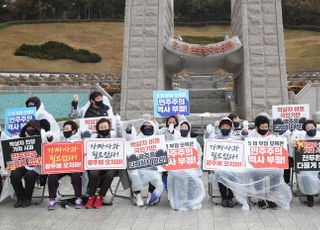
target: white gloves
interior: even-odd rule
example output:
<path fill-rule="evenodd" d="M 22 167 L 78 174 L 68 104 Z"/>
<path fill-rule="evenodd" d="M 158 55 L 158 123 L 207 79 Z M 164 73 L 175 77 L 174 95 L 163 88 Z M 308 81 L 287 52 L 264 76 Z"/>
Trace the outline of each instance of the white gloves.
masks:
<path fill-rule="evenodd" d="M 174 129 L 174 124 L 170 124 L 168 130 L 170 133 L 173 133 Z"/>
<path fill-rule="evenodd" d="M 114 117 L 117 123 L 121 122 L 121 118 L 117 113 Z"/>
<path fill-rule="evenodd" d="M 211 134 L 214 129 L 214 127 L 210 124 L 208 124 L 206 128 L 206 132 L 210 134 L 210 132 Z"/>
<path fill-rule="evenodd" d="M 244 120 L 243 123 L 243 128 L 244 130 L 248 130 L 248 128 L 249 124 L 247 120 Z"/>
<path fill-rule="evenodd" d="M 289 137 L 291 133 L 291 132 L 288 128 L 282 135 L 282 136 Z"/>
<path fill-rule="evenodd" d="M 136 136 L 137 134 L 136 130 L 134 126 L 132 126 L 131 133 L 133 136 Z"/>

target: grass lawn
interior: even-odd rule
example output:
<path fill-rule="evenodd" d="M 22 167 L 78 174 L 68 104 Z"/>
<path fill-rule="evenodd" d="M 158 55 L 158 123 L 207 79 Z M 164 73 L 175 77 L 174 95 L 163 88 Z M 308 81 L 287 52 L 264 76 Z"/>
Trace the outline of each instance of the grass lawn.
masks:
<path fill-rule="evenodd" d="M 63 23 L 41 24 L 18 25 L 10 26 L 0 30 L 0 71 L 31 71 L 54 72 L 68 72 L 89 73 L 87 72 L 121 74 L 123 37 L 123 23 L 117 22 L 94 22 L 90 23 Z M 291 72 L 309 70 L 320 70 L 320 32 L 285 30 L 285 41 L 287 61 L 287 71 Z M 82 48 L 97 53 L 102 57 L 102 62 L 93 64 L 91 63 L 82 64 L 75 61 L 67 60 L 59 60 L 51 61 L 35 59 L 24 57 L 14 56 L 15 49 L 24 43 L 29 44 L 41 44 L 50 40 L 59 41 L 78 49 Z M 220 37 L 231 33 L 230 27 L 226 26 L 206 26 L 202 27 L 175 27 L 175 35 L 187 36 Z"/>

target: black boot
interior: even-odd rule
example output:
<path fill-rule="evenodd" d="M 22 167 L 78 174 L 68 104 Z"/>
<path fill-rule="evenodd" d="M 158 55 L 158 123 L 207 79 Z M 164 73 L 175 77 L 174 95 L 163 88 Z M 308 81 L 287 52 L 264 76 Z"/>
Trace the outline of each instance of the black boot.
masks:
<path fill-rule="evenodd" d="M 228 200 L 226 199 L 222 199 L 221 203 L 222 207 L 228 207 Z"/>
<path fill-rule="evenodd" d="M 276 209 L 277 208 L 277 204 L 276 203 L 271 201 L 267 201 L 268 207 L 271 208 Z"/>
<path fill-rule="evenodd" d="M 313 207 L 314 201 L 314 199 L 312 195 L 308 195 L 306 196 L 307 198 L 307 206 L 309 207 Z"/>
<path fill-rule="evenodd" d="M 23 199 L 21 198 L 17 198 L 17 200 L 14 206 L 16 208 L 22 207 L 23 201 Z"/>
<path fill-rule="evenodd" d="M 232 199 L 228 199 L 227 202 L 229 208 L 233 208 L 235 204 L 234 203 Z"/>
<path fill-rule="evenodd" d="M 258 203 L 258 207 L 263 208 L 261 209 L 266 209 L 268 206 L 267 202 L 264 200 L 259 200 Z"/>

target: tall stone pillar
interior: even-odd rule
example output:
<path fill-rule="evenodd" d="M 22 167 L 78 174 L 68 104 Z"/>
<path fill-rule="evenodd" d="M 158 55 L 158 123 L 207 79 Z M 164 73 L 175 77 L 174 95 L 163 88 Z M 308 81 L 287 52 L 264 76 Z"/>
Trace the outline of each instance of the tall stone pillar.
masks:
<path fill-rule="evenodd" d="M 233 35 L 238 35 L 243 45 L 243 63 L 242 72 L 235 78 L 235 104 L 237 112 L 244 118 L 248 119 L 252 119 L 258 114 L 262 112 L 271 112 L 272 105 L 281 104 L 288 104 L 288 98 L 286 73 L 285 54 L 281 0 L 232 0 L 232 4 L 231 14 Z"/>
<path fill-rule="evenodd" d="M 124 40 L 123 55 L 123 64 L 121 88 L 121 115 L 122 119 L 132 119 L 139 118 L 146 113 L 153 113 L 153 90 L 160 89 L 165 89 L 166 82 L 164 64 L 164 45 L 167 40 L 168 36 L 173 35 L 174 20 L 173 5 L 173 0 L 126 0 Z"/>

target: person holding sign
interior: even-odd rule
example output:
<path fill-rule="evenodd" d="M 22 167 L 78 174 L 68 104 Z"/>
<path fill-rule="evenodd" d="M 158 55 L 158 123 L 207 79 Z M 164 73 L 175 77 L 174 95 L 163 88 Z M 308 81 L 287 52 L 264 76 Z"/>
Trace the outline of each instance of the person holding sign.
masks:
<path fill-rule="evenodd" d="M 171 116 L 166 119 L 166 126 L 160 129 L 159 134 L 164 134 L 166 139 L 166 141 L 172 140 L 176 140 L 180 138 L 180 133 L 178 129 L 179 122 L 178 118 L 178 114 L 177 116 Z M 167 179 L 168 175 L 167 172 L 163 172 L 162 175 L 162 180 L 164 185 L 164 189 L 167 190 Z"/>
<path fill-rule="evenodd" d="M 78 97 L 79 96 L 75 95 L 72 102 L 71 111 L 69 115 L 70 117 L 75 118 L 81 118 L 100 117 L 104 116 L 109 117 L 107 116 L 111 117 L 114 115 L 111 107 L 110 102 L 107 98 L 103 96 L 101 92 L 97 91 L 93 91 L 89 96 L 89 101 L 83 108 L 79 109 L 78 102 Z"/>
<path fill-rule="evenodd" d="M 149 184 L 148 189 L 148 196 L 146 202 L 149 205 L 156 205 L 160 201 L 160 197 L 164 189 L 163 186 L 161 175 L 156 168 L 153 167 L 149 168 L 142 168 L 138 169 L 128 170 L 129 177 L 132 183 L 132 189 L 134 194 L 135 204 L 139 207 L 144 207 L 144 202 L 141 195 L 141 191 L 144 185 L 148 183 Z M 140 131 L 138 135 L 136 135 L 136 131 L 132 125 L 128 125 L 126 129 L 126 140 L 129 141 L 138 139 L 142 139 L 147 137 L 156 136 L 158 131 L 155 123 L 151 120 L 147 120 L 143 122 L 140 128 Z"/>
<path fill-rule="evenodd" d="M 210 132 L 210 127 L 208 128 L 207 126 L 207 131 L 205 134 L 205 138 L 208 139 L 230 140 L 234 140 L 236 138 L 232 135 L 232 131 L 233 123 L 231 119 L 227 117 L 223 117 L 220 121 L 217 127 L 219 128 L 219 132 L 218 134 L 213 136 L 211 130 Z M 215 174 L 216 178 L 217 176 L 219 189 L 221 196 L 222 200 L 221 201 L 221 205 L 224 207 L 228 207 L 233 208 L 234 206 L 233 200 L 234 196 L 232 190 L 219 181 L 219 171 Z"/>
<path fill-rule="evenodd" d="M 228 118 L 233 122 L 233 126 L 232 135 L 236 137 L 237 137 L 241 136 L 242 128 L 240 123 L 240 119 L 238 115 L 232 113 L 228 115 Z"/>
<path fill-rule="evenodd" d="M 177 116 L 171 116 L 166 119 L 166 126 L 160 129 L 159 134 L 164 134 L 166 138 L 166 140 L 175 140 L 180 138 L 180 133 L 178 128 L 179 122 Z"/>
<path fill-rule="evenodd" d="M 301 171 L 297 173 L 297 180 L 302 194 L 306 195 L 307 199 L 307 206 L 309 207 L 313 207 L 314 203 L 314 196 L 319 194 L 320 192 L 320 171 Z M 308 120 L 302 126 L 303 130 L 297 138 L 297 140 L 320 140 L 320 133 L 318 130 L 317 132 L 317 127 L 316 123 L 312 120 Z M 292 144 L 294 141 L 293 139 Z"/>
<path fill-rule="evenodd" d="M 195 140 L 195 146 L 194 146 L 197 151 L 198 157 L 198 168 L 187 169 L 173 170 L 168 172 L 168 198 L 170 202 L 170 206 L 175 210 L 183 211 L 192 210 L 200 210 L 202 206 L 202 202 L 205 196 L 205 190 L 201 178 L 200 160 L 202 155 L 202 150 L 200 144 Z M 190 135 L 191 131 L 191 124 L 186 120 L 180 122 L 179 128 L 181 135 L 180 140 L 185 140 L 186 142 L 192 140 Z"/>
<path fill-rule="evenodd" d="M 89 197 L 87 202 L 85 206 L 86 210 L 92 207 L 96 208 L 100 208 L 102 205 L 102 199 L 105 197 L 108 190 L 109 189 L 114 177 L 116 176 L 117 172 L 117 170 L 111 169 L 109 170 L 89 170 L 88 172 L 89 178 L 89 182 L 88 186 L 89 190 Z M 98 135 L 93 138 L 110 138 L 111 125 L 110 120 L 106 119 L 107 118 L 102 118 L 97 122 L 96 126 L 97 134 Z M 95 197 L 98 186 L 100 187 L 100 189 L 99 194 Z"/>
<path fill-rule="evenodd" d="M 269 190 L 273 193 L 278 193 L 277 189 L 282 185 L 283 177 L 283 170 L 277 169 L 253 169 L 251 177 L 254 182 L 254 186 L 258 192 L 264 190 L 267 194 L 267 190 Z M 270 122 L 269 118 L 264 114 L 255 117 L 255 129 L 249 132 L 245 130 L 249 137 L 262 138 L 266 138 L 268 139 L 273 138 L 277 138 L 271 131 L 269 126 Z M 266 199 L 267 200 L 260 199 L 258 202 L 258 206 L 263 209 L 270 208 L 277 208 L 277 204 L 273 201 Z M 268 177 L 270 180 L 270 186 L 267 188 L 262 188 L 266 186 L 265 182 Z"/>
<path fill-rule="evenodd" d="M 78 172 L 73 173 L 51 174 L 48 176 L 48 180 L 49 198 L 50 198 L 48 206 L 48 210 L 52 210 L 56 209 L 56 200 L 57 190 L 59 186 L 59 180 L 65 176 L 70 176 L 71 178 L 71 182 L 75 192 L 76 199 L 75 204 L 75 209 L 79 209 L 83 208 L 82 199 L 81 200 L 82 190 L 82 181 L 81 177 L 82 173 Z M 67 121 L 63 124 L 63 136 L 60 141 L 67 142 L 72 142 L 79 141 L 81 140 L 80 135 L 78 131 L 78 126 L 74 121 L 71 120 Z"/>
<path fill-rule="evenodd" d="M 0 140 L 4 140 L 9 138 L 2 130 L 0 125 Z M 1 173 L 1 168 L 3 164 L 2 163 L 3 158 L 2 153 L 2 149 L 0 145 L 0 171 Z"/>
<path fill-rule="evenodd" d="M 45 109 L 43 104 L 38 97 L 29 97 L 25 103 L 26 107 L 36 107 L 36 120 L 40 121 L 41 127 L 41 129 L 45 130 L 48 141 L 48 142 L 57 141 L 60 139 L 60 129 L 58 124 L 52 115 L 48 113 Z"/>
<path fill-rule="evenodd" d="M 31 205 L 31 200 L 35 185 L 36 180 L 40 173 L 40 169 L 37 167 L 30 167 L 26 166 L 17 168 L 10 173 L 10 180 L 17 197 L 17 201 L 14 206 L 15 208 L 22 207 L 27 207 Z M 47 138 L 45 136 L 43 131 L 40 126 L 40 122 L 36 120 L 32 120 L 25 125 L 22 129 L 19 136 L 22 137 L 41 136 L 43 142 L 47 142 Z M 24 178 L 25 186 L 23 188 L 22 180 Z"/>

